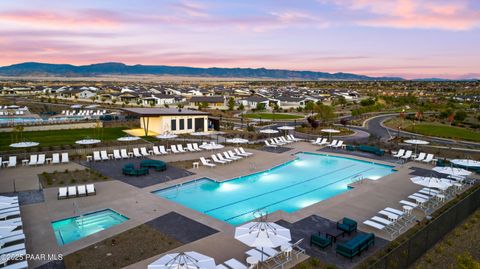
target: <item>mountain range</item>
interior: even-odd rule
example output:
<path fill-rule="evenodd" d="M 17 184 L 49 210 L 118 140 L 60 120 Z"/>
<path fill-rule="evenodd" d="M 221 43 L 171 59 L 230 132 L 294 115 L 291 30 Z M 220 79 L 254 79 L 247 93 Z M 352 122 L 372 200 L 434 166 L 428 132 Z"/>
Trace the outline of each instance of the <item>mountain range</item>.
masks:
<path fill-rule="evenodd" d="M 177 76 L 200 77 L 233 78 L 284 79 L 317 80 L 404 80 L 399 77 L 373 77 L 348 73 L 332 73 L 308 71 L 300 71 L 276 69 L 254 68 L 204 68 L 180 66 L 150 65 L 128 65 L 121 63 L 112 62 L 78 66 L 67 64 L 55 64 L 32 62 L 27 62 L 0 67 L 0 76 L 24 77 L 27 76 L 53 76 L 76 77 L 86 77 L 112 75 L 160 75 Z"/>

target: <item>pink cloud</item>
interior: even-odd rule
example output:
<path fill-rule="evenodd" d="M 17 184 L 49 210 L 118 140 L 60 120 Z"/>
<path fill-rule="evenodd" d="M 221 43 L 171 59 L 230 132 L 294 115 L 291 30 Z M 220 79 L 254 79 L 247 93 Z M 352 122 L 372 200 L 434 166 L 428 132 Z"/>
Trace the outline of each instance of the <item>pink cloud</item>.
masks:
<path fill-rule="evenodd" d="M 468 0 L 449 1 L 439 0 L 425 0 L 421 1 L 415 0 L 320 0 L 324 2 L 332 2 L 344 8 L 355 11 L 367 11 L 371 16 L 367 18 L 358 18 L 353 21 L 361 25 L 380 27 L 409 28 L 442 29 L 447 30 L 469 30 L 480 26 L 480 11 L 470 8 Z"/>

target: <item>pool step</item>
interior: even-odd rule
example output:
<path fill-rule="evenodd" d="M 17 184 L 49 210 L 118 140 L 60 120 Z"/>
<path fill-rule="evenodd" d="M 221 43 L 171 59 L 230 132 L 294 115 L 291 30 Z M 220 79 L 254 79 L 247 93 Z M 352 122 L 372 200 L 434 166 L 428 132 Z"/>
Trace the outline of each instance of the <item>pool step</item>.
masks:
<path fill-rule="evenodd" d="M 113 220 L 118 221 L 118 219 L 111 215 L 100 215 L 98 216 L 94 216 L 88 217 L 90 216 L 84 217 L 83 216 L 83 220 L 81 216 L 74 221 L 78 224 L 76 225 L 84 225 L 97 224 L 97 225 L 102 223 L 111 221 Z"/>

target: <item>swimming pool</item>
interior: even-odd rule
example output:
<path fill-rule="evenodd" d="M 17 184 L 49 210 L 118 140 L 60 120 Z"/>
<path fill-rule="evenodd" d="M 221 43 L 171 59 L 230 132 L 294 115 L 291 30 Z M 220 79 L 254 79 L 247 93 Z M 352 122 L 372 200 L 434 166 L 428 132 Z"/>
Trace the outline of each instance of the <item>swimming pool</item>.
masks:
<path fill-rule="evenodd" d="M 57 242 L 61 246 L 88 236 L 124 222 L 128 220 L 128 218 L 110 209 L 106 209 L 104 210 L 82 215 L 53 222 L 52 223 L 52 227 L 54 231 Z"/>
<path fill-rule="evenodd" d="M 393 166 L 379 164 L 343 157 L 329 156 L 321 154 L 301 153 L 292 161 L 264 172 L 257 173 L 219 183 L 207 178 L 194 181 L 181 185 L 155 191 L 155 194 L 234 225 L 238 225 L 254 218 L 254 213 L 259 211 L 271 213 L 277 210 L 283 210 L 290 213 L 342 193 L 349 190 L 348 185 L 358 178 L 367 178 L 375 180 L 394 172 Z"/>

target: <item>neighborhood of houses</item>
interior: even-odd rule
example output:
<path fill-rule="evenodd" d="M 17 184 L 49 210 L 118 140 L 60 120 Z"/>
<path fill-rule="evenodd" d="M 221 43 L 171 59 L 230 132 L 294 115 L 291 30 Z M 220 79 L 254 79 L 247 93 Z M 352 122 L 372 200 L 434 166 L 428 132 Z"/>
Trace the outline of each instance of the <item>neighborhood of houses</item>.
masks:
<path fill-rule="evenodd" d="M 247 87 L 230 87 L 220 86 L 205 88 L 195 86 L 173 87 L 158 86 L 154 87 L 148 87 L 141 85 L 134 85 L 127 87 L 110 86 L 106 87 L 80 86 L 69 86 L 53 87 L 43 86 L 21 87 L 3 87 L 0 91 L 0 95 L 13 95 L 17 96 L 26 95 L 31 95 L 41 98 L 53 98 L 65 101 L 69 100 L 102 104 L 122 104 L 130 106 L 159 107 L 182 106 L 192 108 L 202 108 L 227 109 L 233 97 L 234 107 L 242 106 L 246 109 L 254 109 L 260 106 L 266 109 L 278 108 L 287 109 L 302 107 L 309 102 L 328 102 L 335 97 L 343 97 L 347 101 L 357 102 L 361 96 L 355 90 L 347 89 L 314 89 L 306 87 L 266 87 L 251 89 Z"/>

